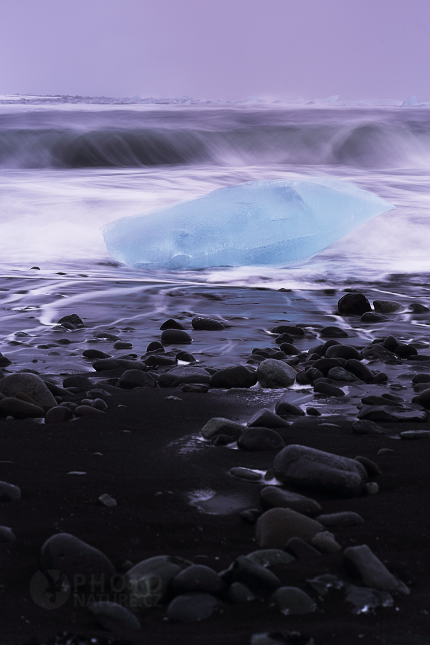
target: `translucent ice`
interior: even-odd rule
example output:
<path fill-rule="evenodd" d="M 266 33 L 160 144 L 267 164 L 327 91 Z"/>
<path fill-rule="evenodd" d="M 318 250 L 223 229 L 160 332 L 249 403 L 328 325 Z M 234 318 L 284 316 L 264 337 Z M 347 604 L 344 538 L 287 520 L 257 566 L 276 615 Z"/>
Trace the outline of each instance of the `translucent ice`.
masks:
<path fill-rule="evenodd" d="M 113 258 L 128 265 L 158 268 L 201 268 L 214 266 L 284 265 L 308 259 L 366 221 L 394 207 L 392 204 L 369 192 L 342 181 L 322 178 L 299 179 L 249 182 L 216 190 L 203 197 L 148 214 L 116 220 L 104 228 L 105 243 Z"/>

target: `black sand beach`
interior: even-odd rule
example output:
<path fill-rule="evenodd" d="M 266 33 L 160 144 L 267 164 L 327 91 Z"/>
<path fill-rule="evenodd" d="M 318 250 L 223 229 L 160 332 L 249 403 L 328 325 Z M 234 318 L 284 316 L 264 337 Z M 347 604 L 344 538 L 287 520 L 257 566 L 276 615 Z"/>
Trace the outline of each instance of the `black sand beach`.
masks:
<path fill-rule="evenodd" d="M 429 642 L 430 588 L 428 582 L 430 562 L 428 504 L 430 481 L 428 462 L 429 432 L 425 378 L 430 372 L 428 288 L 420 276 L 393 276 L 391 281 L 364 287 L 296 291 L 114 281 L 78 276 L 55 277 L 35 271 L 2 279 L 3 300 L 3 372 L 5 379 L 24 370 L 36 371 L 60 404 L 38 416 L 28 405 L 43 405 L 35 395 L 9 394 L 0 380 L 2 453 L 0 480 L 20 487 L 21 498 L 2 502 L 2 525 L 12 529 L 16 541 L 3 531 L 1 549 L 2 645 L 167 643 L 226 643 L 260 645 L 290 643 L 395 643 L 424 645 Z M 175 556 L 190 561 L 177 566 L 206 565 L 222 575 L 212 615 L 200 620 L 180 620 L 171 608 L 173 597 L 182 595 L 170 578 L 165 598 L 146 609 L 131 608 L 142 628 L 132 633 L 119 626 L 104 630 L 88 607 L 95 601 L 114 601 L 129 609 L 130 595 L 118 596 L 105 581 L 79 586 L 75 593 L 58 588 L 50 608 L 44 578 L 32 582 L 37 571 L 61 569 L 61 557 L 40 555 L 45 541 L 61 533 L 70 533 L 107 556 L 120 584 L 131 567 L 154 556 Z M 256 573 L 225 572 L 235 560 L 263 548 L 253 520 L 269 508 L 261 505 L 260 492 L 267 484 L 312 498 L 322 509 L 312 517 L 343 512 L 357 512 L 363 523 L 320 527 L 333 534 L 337 547 L 297 553 L 295 560 L 266 567 L 280 582 L 272 588 Z M 275 481 L 272 465 L 283 444 L 304 446 L 347 458 L 364 457 L 365 473 L 359 494 L 347 496 L 340 490 Z M 268 430 L 256 431 L 265 450 L 239 448 L 234 440 L 205 441 L 200 431 L 211 418 L 221 417 L 245 426 L 263 407 L 272 411 L 281 399 L 303 409 L 314 408 L 321 414 L 289 415 L 284 407 L 280 426 L 268 424 L 280 443 L 271 449 Z M 365 581 L 352 566 L 345 549 L 366 545 L 394 577 L 388 585 Z M 257 367 L 267 359 L 292 367 L 299 376 L 294 384 L 262 387 Z M 273 594 L 275 586 L 299 588 L 309 596 L 314 610 L 302 614 L 277 606 Z M 171 318 L 181 323 L 192 339 L 192 343 L 163 343 L 163 350 L 147 354 L 148 343 L 161 341 L 160 326 Z M 353 291 L 364 293 L 372 305 L 372 315 L 339 314 L 337 301 Z M 322 375 L 303 371 L 322 359 L 329 340 L 351 348 L 338 363 L 320 364 Z M 98 363 L 82 354 L 95 349 L 118 359 L 134 362 L 141 376 L 122 377 L 132 363 Z M 232 603 L 229 587 L 245 580 L 255 599 Z M 246 366 L 254 386 L 240 387 L 244 371 L 229 372 L 230 389 L 219 371 L 234 365 Z M 180 377 L 175 388 L 169 370 L 196 368 L 208 368 L 207 376 Z M 308 582 L 327 573 L 335 577 L 326 596 Z M 199 316 L 223 323 L 216 330 L 194 329 L 191 321 Z M 68 325 L 57 330 L 48 324 L 77 313 L 85 326 Z M 59 423 L 58 408 L 77 409 L 80 416 Z M 366 591 L 356 605 L 346 598 L 352 585 Z M 382 308 L 373 301 L 398 302 L 397 310 L 373 316 Z M 65 573 L 85 566 L 65 554 Z M 283 325 L 290 328 L 291 342 L 271 330 Z M 12 418 L 18 402 L 25 403 L 15 417 L 33 412 L 36 418 Z M 115 339 L 99 337 L 104 332 L 130 345 L 114 348 Z M 106 506 L 98 498 L 107 493 L 118 505 Z M 235 466 L 252 470 L 253 474 L 232 475 Z M 92 379 L 89 383 L 63 380 L 78 375 Z M 174 361 L 186 351 L 198 361 Z M 359 363 L 367 368 L 353 381 Z M 157 366 L 157 356 L 174 359 Z M 320 332 L 333 325 L 343 332 Z M 329 386 L 342 389 L 331 397 Z M 193 593 L 208 593 L 197 585 Z M 336 365 L 341 371 L 328 373 Z"/>

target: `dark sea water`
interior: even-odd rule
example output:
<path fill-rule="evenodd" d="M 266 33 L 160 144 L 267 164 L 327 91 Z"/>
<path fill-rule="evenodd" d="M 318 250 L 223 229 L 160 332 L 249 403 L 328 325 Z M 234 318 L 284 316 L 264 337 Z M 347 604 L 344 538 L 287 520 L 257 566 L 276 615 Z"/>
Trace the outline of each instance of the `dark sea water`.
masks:
<path fill-rule="evenodd" d="M 366 291 L 380 289 L 373 297 L 402 298 L 426 295 L 430 268 L 430 109 L 426 106 L 259 105 L 250 103 L 241 105 L 105 104 L 71 102 L 57 97 L 55 101 L 20 100 L 0 101 L 0 259 L 4 342 L 22 342 L 12 351 L 24 353 L 25 339 L 18 341 L 12 334 L 52 326 L 60 315 L 92 306 L 91 316 L 103 327 L 156 313 L 156 318 L 174 314 L 170 290 L 184 288 L 181 308 L 211 314 L 201 297 L 186 296 L 195 293 L 197 287 L 207 290 L 249 289 L 245 315 L 251 315 L 254 289 L 291 289 L 295 292 L 314 290 L 316 301 L 324 289 L 358 287 Z M 101 228 L 113 220 L 158 209 L 200 196 L 218 188 L 252 180 L 290 178 L 307 176 L 340 178 L 373 192 L 394 204 L 397 208 L 367 222 L 307 262 L 291 267 L 261 267 L 213 268 L 200 271 L 145 271 L 119 265 L 108 256 Z M 277 319 L 287 307 L 281 301 L 275 306 Z M 332 311 L 337 299 L 334 295 L 329 307 Z M 295 297 L 289 296 L 289 311 Z"/>

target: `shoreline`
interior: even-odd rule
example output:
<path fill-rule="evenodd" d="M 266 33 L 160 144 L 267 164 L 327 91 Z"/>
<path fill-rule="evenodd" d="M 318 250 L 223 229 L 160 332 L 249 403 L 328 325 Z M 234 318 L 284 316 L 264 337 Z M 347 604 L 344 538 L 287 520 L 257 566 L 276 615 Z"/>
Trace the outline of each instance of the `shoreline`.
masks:
<path fill-rule="evenodd" d="M 124 366 L 94 372 L 94 360 L 82 357 L 83 349 L 96 349 L 119 359 L 141 362 L 149 343 L 161 341 L 160 324 L 172 317 L 184 325 L 193 343 L 166 345 L 158 357 L 186 351 L 198 358 L 197 367 L 211 370 L 207 380 L 232 363 L 246 365 L 255 371 L 266 357 L 251 352 L 256 348 L 281 349 L 271 329 L 283 324 L 304 331 L 292 339 L 298 353 L 275 359 L 303 371 L 309 349 L 325 343 L 329 337 L 320 338 L 322 328 L 334 325 L 349 335 L 334 339 L 360 352 L 375 340 L 395 336 L 422 355 L 429 353 L 429 312 L 412 312 L 409 303 L 429 304 L 425 288 L 409 288 L 400 282 L 403 292 L 401 313 L 384 313 L 384 320 L 362 321 L 360 315 L 340 316 L 336 311 L 337 300 L 348 292 L 322 288 L 318 293 L 199 286 L 120 292 L 120 288 L 95 299 L 65 298 L 57 318 L 75 313 L 82 317 L 85 327 L 58 331 L 38 325 L 27 306 L 51 306 L 54 294 L 24 294 L 23 309 L 10 314 L 8 339 L 25 324 L 38 327 L 34 335 L 2 344 L 1 352 L 13 362 L 3 368 L 5 375 L 31 368 L 60 388 L 68 375 L 91 377 L 95 389 L 106 389 L 107 411 L 62 422 L 38 423 L 30 419 L 10 421 L 0 417 L 3 442 L 2 480 L 20 487 L 22 498 L 3 505 L 3 524 L 13 529 L 17 541 L 3 544 L 2 577 L 5 594 L 3 642 L 12 645 L 60 643 L 55 633 L 80 634 L 99 643 L 196 642 L 249 644 L 253 633 L 296 630 L 320 643 L 374 641 L 377 628 L 380 643 L 422 643 L 427 636 L 430 594 L 425 575 L 430 563 L 425 498 L 430 485 L 427 453 L 428 439 L 409 441 L 399 438 L 399 432 L 430 429 L 429 420 L 411 421 L 400 408 L 392 407 L 398 419 L 375 421 L 386 434 L 357 434 L 352 427 L 364 397 L 386 394 L 403 398 L 403 409 L 422 414 L 424 407 L 414 401 L 413 375 L 430 373 L 430 359 L 369 357 L 362 364 L 376 372 L 385 372 L 387 380 L 337 382 L 345 396 L 331 397 L 316 393 L 311 382 L 276 388 L 210 388 L 205 392 L 182 391 L 184 386 L 117 388 Z M 258 550 L 254 525 L 241 520 L 240 511 L 260 507 L 260 491 L 271 479 L 250 481 L 232 476 L 230 469 L 238 466 L 262 472 L 270 471 L 279 448 L 255 451 L 210 444 L 201 437 L 201 429 L 212 417 L 223 417 L 245 425 L 259 409 L 273 409 L 281 397 L 302 408 L 316 407 L 323 415 L 285 416 L 288 425 L 274 429 L 287 445 L 298 444 L 353 459 L 359 454 L 378 464 L 383 474 L 369 479 L 378 483 L 379 493 L 349 498 L 291 487 L 321 504 L 324 513 L 357 512 L 364 520 L 363 525 L 331 528 L 341 550 L 271 568 L 284 585 L 301 588 L 316 602 L 317 611 L 302 616 L 282 614 L 265 595 L 249 603 L 233 604 L 224 601 L 212 616 L 200 622 L 165 621 L 166 605 L 140 616 L 143 629 L 135 634 L 114 634 L 101 629 L 88 609 L 67 604 L 51 611 L 38 607 L 27 592 L 44 542 L 58 532 L 69 532 L 104 553 L 122 575 L 128 567 L 155 555 L 178 556 L 223 572 L 236 558 Z M 393 595 L 394 605 L 355 615 L 340 593 L 321 598 L 305 581 L 328 572 L 351 584 L 362 585 L 345 567 L 344 549 L 366 543 L 388 569 L 410 588 L 410 595 Z M 198 316 L 223 322 L 224 329 L 194 330 L 190 321 Z M 215 492 L 220 504 L 189 503 L 198 491 Z M 101 330 L 116 336 L 133 347 L 113 349 L 115 340 L 93 338 Z M 167 374 L 172 365 L 152 365 L 141 373 Z M 60 396 L 64 401 L 80 402 L 87 392 L 83 390 Z M 98 502 L 103 493 L 118 500 L 112 509 Z M 182 361 L 183 368 L 197 366 L 189 361 Z M 394 451 L 378 455 L 379 449 Z"/>

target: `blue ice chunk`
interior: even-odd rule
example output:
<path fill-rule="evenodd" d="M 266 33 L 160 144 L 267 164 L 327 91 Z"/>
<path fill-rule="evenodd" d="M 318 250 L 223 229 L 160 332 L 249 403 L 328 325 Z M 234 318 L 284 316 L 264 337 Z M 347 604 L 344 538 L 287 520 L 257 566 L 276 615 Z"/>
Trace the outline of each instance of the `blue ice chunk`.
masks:
<path fill-rule="evenodd" d="M 394 206 L 376 195 L 339 180 L 319 178 L 249 182 L 216 190 L 202 197 L 147 214 L 117 220 L 105 226 L 104 237 L 107 248 L 113 258 L 128 265 L 152 268 L 202 268 L 214 266 L 283 265 L 300 262 L 313 256 L 358 226 Z"/>

